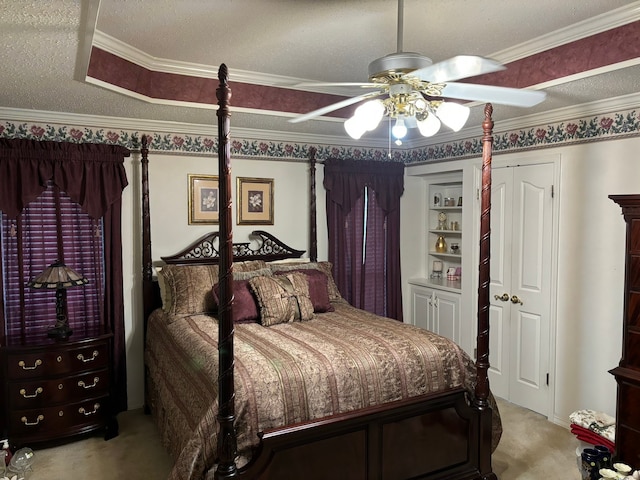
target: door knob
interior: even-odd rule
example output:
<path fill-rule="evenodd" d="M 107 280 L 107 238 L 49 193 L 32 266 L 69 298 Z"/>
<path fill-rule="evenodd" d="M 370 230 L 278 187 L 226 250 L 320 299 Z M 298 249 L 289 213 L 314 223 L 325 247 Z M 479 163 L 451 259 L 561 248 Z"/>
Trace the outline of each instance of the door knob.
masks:
<path fill-rule="evenodd" d="M 494 295 L 495 300 L 500 300 L 504 302 L 508 301 L 509 299 L 509 295 L 506 293 L 505 293 L 501 296 L 497 295 Z"/>
<path fill-rule="evenodd" d="M 523 305 L 522 299 L 521 301 L 518 296 L 514 295 L 511 298 L 511 302 L 514 304 L 519 304 Z"/>

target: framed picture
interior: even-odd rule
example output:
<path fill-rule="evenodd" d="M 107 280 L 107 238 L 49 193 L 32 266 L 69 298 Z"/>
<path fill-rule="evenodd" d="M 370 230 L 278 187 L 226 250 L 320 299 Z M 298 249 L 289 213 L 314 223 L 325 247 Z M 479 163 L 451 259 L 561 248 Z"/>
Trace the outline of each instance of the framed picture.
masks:
<path fill-rule="evenodd" d="M 237 225 L 274 225 L 274 199 L 273 195 L 274 179 L 254 178 L 249 178 L 237 177 Z"/>
<path fill-rule="evenodd" d="M 188 174 L 189 196 L 188 201 L 189 215 L 188 224 L 219 224 L 219 184 L 217 176 Z"/>

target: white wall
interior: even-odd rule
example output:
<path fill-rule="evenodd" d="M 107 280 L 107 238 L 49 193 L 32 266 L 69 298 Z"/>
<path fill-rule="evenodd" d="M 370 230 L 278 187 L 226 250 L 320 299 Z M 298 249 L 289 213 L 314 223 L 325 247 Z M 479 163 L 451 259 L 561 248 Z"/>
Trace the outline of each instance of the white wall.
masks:
<path fill-rule="evenodd" d="M 560 215 L 557 313 L 554 421 L 566 424 L 571 411 L 589 407 L 615 416 L 616 383 L 608 371 L 617 365 L 621 352 L 625 230 L 619 207 L 606 197 L 611 194 L 640 193 L 640 138 L 629 138 L 508 155 L 529 156 L 559 154 L 561 158 L 561 181 L 556 191 L 560 201 Z M 187 225 L 187 173 L 217 174 L 217 160 L 211 157 L 158 154 L 150 154 L 150 190 L 153 260 L 171 254 L 216 227 Z M 123 228 L 125 311 L 128 362 L 129 408 L 137 408 L 143 405 L 143 354 L 140 280 L 141 276 L 140 179 L 139 156 L 135 154 L 126 160 L 129 185 L 123 193 Z M 267 230 L 293 247 L 306 250 L 308 246 L 308 165 L 294 162 L 233 159 L 234 197 L 236 176 L 274 178 L 275 196 L 275 224 L 271 226 L 234 226 L 234 237 L 237 242 L 255 228 Z M 424 183 L 419 177 L 406 176 L 402 207 L 401 227 L 403 288 L 405 317 L 409 315 L 410 304 L 406 279 L 424 273 Z M 319 164 L 317 174 L 319 259 L 327 259 L 327 242 L 323 169 Z M 466 161 L 455 161 L 455 168 L 460 168 Z"/>
<path fill-rule="evenodd" d="M 553 154 L 560 156 L 561 179 L 555 190 L 559 201 L 559 242 L 557 284 L 556 352 L 555 373 L 555 397 L 551 421 L 568 426 L 570 412 L 585 408 L 603 411 L 615 417 L 616 383 L 608 371 L 618 365 L 621 355 L 623 307 L 625 224 L 619 207 L 607 197 L 612 194 L 640 194 L 640 137 L 630 138 L 494 156 L 494 160 L 507 161 L 511 158 L 532 159 Z M 417 190 L 424 189 L 424 184 L 414 177 L 409 177 L 403 199 L 403 219 L 410 220 L 403 224 L 403 274 L 417 274 L 425 269 L 407 257 L 409 251 L 422 251 L 423 227 L 416 216 L 421 209 L 414 202 L 422 200 Z M 423 174 L 478 163 L 477 159 L 409 168 L 410 175 Z M 405 287 L 405 306 L 409 299 Z"/>
<path fill-rule="evenodd" d="M 274 235 L 292 248 L 309 251 L 309 166 L 306 162 L 263 161 L 240 159 L 232 159 L 233 228 L 234 242 L 247 241 L 248 235 L 253 230 L 264 230 Z M 149 179 L 151 223 L 152 257 L 155 263 L 162 256 L 172 255 L 207 233 L 218 229 L 218 225 L 188 225 L 188 174 L 204 174 L 217 175 L 217 157 L 152 153 L 149 156 Z M 123 264 L 129 409 L 140 408 L 144 403 L 143 363 L 143 327 L 141 293 L 141 212 L 140 160 L 138 153 L 125 160 L 129 184 L 123 193 Z M 236 177 L 274 178 L 274 225 L 241 226 L 235 225 L 235 187 Z M 327 240 L 325 200 L 322 165 L 318 165 L 316 173 L 318 240 L 318 259 L 327 259 Z"/>

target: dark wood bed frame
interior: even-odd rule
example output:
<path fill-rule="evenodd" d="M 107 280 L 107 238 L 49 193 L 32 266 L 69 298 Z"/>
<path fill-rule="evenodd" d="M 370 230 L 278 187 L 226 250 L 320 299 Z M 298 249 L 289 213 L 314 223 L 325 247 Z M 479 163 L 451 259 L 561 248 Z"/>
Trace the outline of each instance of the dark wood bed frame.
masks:
<path fill-rule="evenodd" d="M 477 382 L 473 396 L 461 388 L 422 396 L 262 432 L 259 449 L 248 465 L 238 469 L 236 462 L 236 445 L 234 391 L 234 330 L 232 318 L 232 265 L 235 253 L 236 260 L 271 259 L 275 247 L 280 258 L 301 256 L 304 252 L 292 249 L 265 232 L 254 232 L 260 239 L 260 247 L 254 250 L 246 243 L 233 245 L 229 133 L 230 129 L 229 103 L 231 96 L 226 65 L 219 68 L 218 106 L 218 163 L 220 204 L 219 233 L 205 236 L 177 255 L 162 258 L 166 263 L 211 262 L 211 258 L 199 258 L 203 250 L 212 251 L 220 266 L 219 361 L 218 461 L 214 478 L 281 479 L 446 479 L 496 479 L 491 463 L 492 413 L 487 372 L 489 367 L 489 245 L 492 138 L 492 105 L 486 104 L 483 131 L 480 257 L 478 299 Z M 145 329 L 148 316 L 159 305 L 159 296 L 152 276 L 147 139 L 143 136 L 141 149 L 142 179 L 143 262 L 143 294 Z M 315 150 L 310 148 L 310 259 L 315 262 L 317 253 L 315 207 Z"/>

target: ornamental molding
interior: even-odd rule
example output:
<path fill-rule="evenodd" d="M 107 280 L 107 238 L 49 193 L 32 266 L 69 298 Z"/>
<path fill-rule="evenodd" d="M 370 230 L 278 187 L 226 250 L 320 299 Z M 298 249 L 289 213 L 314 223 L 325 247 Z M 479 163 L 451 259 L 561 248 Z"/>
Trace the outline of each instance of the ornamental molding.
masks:
<path fill-rule="evenodd" d="M 142 134 L 152 137 L 149 148 L 153 153 L 199 155 L 217 155 L 217 128 L 207 125 L 113 117 L 100 117 L 76 114 L 15 109 L 0 107 L 0 138 L 19 138 L 54 141 L 108 143 L 120 145 L 135 151 L 139 150 Z M 422 145 L 407 143 L 403 149 L 391 150 L 382 142 L 366 145 L 339 137 L 235 128 L 230 143 L 232 157 L 236 158 L 287 161 L 307 161 L 310 149 L 315 148 L 318 162 L 330 157 L 381 161 L 390 159 L 412 165 L 481 156 L 482 150 L 481 136 L 476 127 L 464 129 L 456 139 L 445 135 L 436 137 L 440 142 L 436 144 Z M 494 154 L 551 147 L 635 136 L 640 136 L 640 93 L 606 101 L 520 118 L 511 122 L 502 122 L 494 132 Z M 611 107 L 606 113 L 601 113 L 604 106 Z"/>

